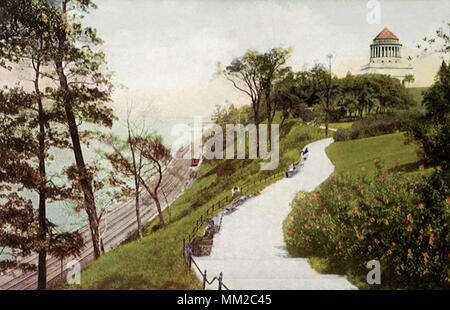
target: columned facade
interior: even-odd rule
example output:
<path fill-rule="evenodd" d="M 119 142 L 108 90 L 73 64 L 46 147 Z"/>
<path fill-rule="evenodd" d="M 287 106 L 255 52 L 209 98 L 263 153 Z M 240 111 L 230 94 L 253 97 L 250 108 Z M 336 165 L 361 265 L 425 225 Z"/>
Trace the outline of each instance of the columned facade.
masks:
<path fill-rule="evenodd" d="M 403 80 L 404 76 L 408 74 L 412 74 L 413 68 L 402 60 L 402 45 L 397 37 L 388 29 L 384 28 L 374 39 L 370 47 L 370 59 L 369 64 L 362 66 L 360 70 L 361 74 L 372 73 L 388 74 L 401 80 Z"/>

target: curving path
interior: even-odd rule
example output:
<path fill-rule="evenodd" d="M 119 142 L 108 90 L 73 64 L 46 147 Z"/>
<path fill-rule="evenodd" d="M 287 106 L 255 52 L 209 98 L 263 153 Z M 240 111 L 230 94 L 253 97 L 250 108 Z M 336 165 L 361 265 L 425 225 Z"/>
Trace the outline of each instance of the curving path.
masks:
<path fill-rule="evenodd" d="M 309 265 L 306 258 L 296 258 L 290 257 L 284 245 L 282 229 L 282 224 L 290 210 L 290 203 L 299 191 L 312 191 L 332 174 L 334 167 L 326 155 L 325 148 L 334 141 L 330 138 L 314 142 L 308 145 L 309 157 L 299 172 L 291 178 L 285 178 L 263 190 L 260 195 L 248 200 L 233 213 L 223 218 L 220 232 L 214 236 L 213 248 L 210 256 L 194 258 L 202 270 L 207 270 L 208 280 L 223 271 L 223 281 L 228 288 L 233 289 L 344 289 L 358 289 L 344 278 L 346 277 L 335 275 L 322 275 L 315 272 Z M 216 289 L 217 283 L 207 288 Z M 202 279 L 196 270 L 198 278 Z"/>

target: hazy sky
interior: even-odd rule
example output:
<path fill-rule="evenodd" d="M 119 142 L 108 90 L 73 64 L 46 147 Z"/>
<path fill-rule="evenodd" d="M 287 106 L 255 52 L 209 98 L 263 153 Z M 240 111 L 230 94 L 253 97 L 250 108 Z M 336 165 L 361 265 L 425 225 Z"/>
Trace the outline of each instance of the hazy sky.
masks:
<path fill-rule="evenodd" d="M 299 69 L 305 64 L 312 65 L 315 61 L 324 62 L 327 54 L 331 52 L 335 55 L 333 66 L 335 74 L 345 74 L 348 70 L 358 74 L 358 68 L 368 62 L 369 45 L 374 37 L 386 26 L 397 35 L 405 46 L 412 48 L 425 36 L 433 33 L 440 26 L 449 21 L 450 1 L 429 0 L 425 1 L 390 0 L 378 1 L 381 6 L 381 24 L 368 24 L 367 17 L 369 10 L 366 0 L 344 1 L 285 1 L 179 0 L 166 1 L 150 0 L 97 0 L 98 8 L 86 18 L 86 22 L 96 27 L 100 35 L 105 41 L 104 47 L 110 67 L 116 74 L 116 80 L 133 90 L 149 90 L 157 103 L 164 96 L 170 103 L 177 100 L 166 96 L 188 93 L 193 89 L 202 89 L 201 93 L 206 94 L 218 62 L 227 64 L 235 57 L 241 56 L 248 49 L 266 50 L 276 46 L 295 48 L 290 61 L 294 68 Z M 209 100 L 223 102 L 226 98 L 218 98 Z M 213 102 L 205 103 L 210 108 Z M 211 91 L 217 89 L 211 86 Z"/>

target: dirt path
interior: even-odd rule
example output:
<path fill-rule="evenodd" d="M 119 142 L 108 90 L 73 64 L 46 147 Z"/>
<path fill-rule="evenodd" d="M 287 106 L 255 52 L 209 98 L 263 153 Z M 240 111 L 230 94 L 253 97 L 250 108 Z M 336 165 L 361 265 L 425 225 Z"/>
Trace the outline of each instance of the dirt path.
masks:
<path fill-rule="evenodd" d="M 345 277 L 334 275 L 321 275 L 317 273 L 310 267 L 305 258 L 296 258 L 290 257 L 284 245 L 282 229 L 282 224 L 290 210 L 290 203 L 300 190 L 311 191 L 328 178 L 335 168 L 325 154 L 325 148 L 332 143 L 332 138 L 314 142 L 308 145 L 309 156 L 301 170 L 291 178 L 285 178 L 268 187 L 259 195 L 248 200 L 233 213 L 223 217 L 222 227 L 219 233 L 215 235 L 211 256 L 195 258 L 200 268 L 207 271 L 208 280 L 223 271 L 223 281 L 228 288 L 233 289 L 357 289 Z M 216 282 L 210 289 L 217 289 Z"/>

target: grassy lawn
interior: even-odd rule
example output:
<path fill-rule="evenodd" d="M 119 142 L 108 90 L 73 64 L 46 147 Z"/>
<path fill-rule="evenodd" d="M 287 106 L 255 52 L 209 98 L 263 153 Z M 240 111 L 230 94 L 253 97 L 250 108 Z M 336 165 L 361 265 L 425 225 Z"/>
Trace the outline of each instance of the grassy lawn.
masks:
<path fill-rule="evenodd" d="M 289 165 L 299 159 L 301 149 L 308 143 L 323 138 L 323 130 L 305 125 L 294 119 L 288 119 L 280 130 L 280 157 L 278 169 L 271 171 L 260 171 L 260 160 L 204 160 L 199 172 L 197 179 L 193 186 L 177 199 L 170 207 L 172 222 L 163 229 L 158 229 L 158 219 L 146 226 L 143 240 L 131 240 L 106 254 L 89 265 L 81 274 L 81 285 L 66 286 L 62 285 L 56 288 L 63 289 L 201 289 L 201 284 L 193 271 L 188 271 L 182 252 L 183 240 L 192 230 L 200 216 L 205 217 L 206 210 L 214 203 L 231 195 L 231 188 L 236 185 L 251 184 L 250 191 L 256 193 L 283 176 L 263 182 L 268 176 L 285 171 Z M 216 209 L 215 213 L 208 216 L 212 217 L 221 211 Z M 202 234 L 204 225 L 197 234 Z M 164 214 L 167 222 L 168 218 L 165 210 Z"/>
<path fill-rule="evenodd" d="M 391 134 L 341 142 L 336 142 L 329 146 L 326 150 L 327 155 L 335 166 L 335 172 L 339 174 L 345 173 L 356 174 L 362 174 L 373 173 L 376 171 L 374 161 L 376 158 L 388 169 L 394 168 L 401 171 L 416 171 L 420 163 L 419 159 L 417 155 L 418 146 L 414 144 L 405 144 L 406 139 L 403 132 Z M 399 165 L 395 164 L 397 159 L 399 160 Z"/>

